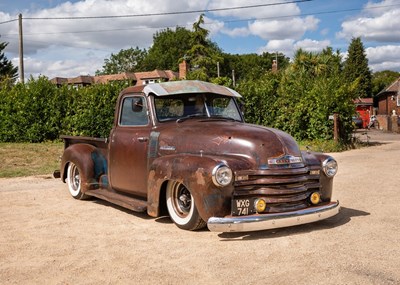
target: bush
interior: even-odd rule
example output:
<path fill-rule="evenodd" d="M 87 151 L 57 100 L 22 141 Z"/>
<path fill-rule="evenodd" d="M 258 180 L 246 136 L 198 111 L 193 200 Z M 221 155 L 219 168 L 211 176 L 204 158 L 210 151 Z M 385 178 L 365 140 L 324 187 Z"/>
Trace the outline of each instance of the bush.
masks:
<path fill-rule="evenodd" d="M 7 86 L 0 89 L 0 142 L 39 142 L 56 140 L 62 134 L 74 135 L 97 136 L 107 137 L 113 123 L 115 103 L 119 93 L 128 83 L 96 85 L 88 87 L 75 89 L 70 86 L 63 86 L 59 89 L 45 77 L 41 77 L 36 80 L 31 78 L 25 85 L 20 83 L 12 87 Z"/>

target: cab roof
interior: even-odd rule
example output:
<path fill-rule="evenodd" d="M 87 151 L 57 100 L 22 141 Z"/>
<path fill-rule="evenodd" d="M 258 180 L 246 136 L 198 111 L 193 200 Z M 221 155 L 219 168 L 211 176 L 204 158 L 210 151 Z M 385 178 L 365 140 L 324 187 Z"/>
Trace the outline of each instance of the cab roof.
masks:
<path fill-rule="evenodd" d="M 185 80 L 181 81 L 174 81 L 159 83 L 154 83 L 146 85 L 134 86 L 126 88 L 120 94 L 135 93 L 143 93 L 148 96 L 148 95 L 153 94 L 157 96 L 161 96 L 182 94 L 186 94 L 211 93 L 234 97 L 243 97 L 237 92 L 227 87 L 218 85 L 212 83 L 195 80 Z"/>

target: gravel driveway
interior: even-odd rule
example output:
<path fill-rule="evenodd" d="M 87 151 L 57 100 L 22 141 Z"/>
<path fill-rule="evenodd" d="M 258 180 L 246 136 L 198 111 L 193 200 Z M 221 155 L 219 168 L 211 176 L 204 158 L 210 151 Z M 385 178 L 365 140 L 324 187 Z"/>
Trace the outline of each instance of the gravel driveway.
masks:
<path fill-rule="evenodd" d="M 284 229 L 247 233 L 214 233 L 207 231 L 189 232 L 178 229 L 167 217 L 155 219 L 143 214 L 137 214 L 98 200 L 78 201 L 71 198 L 64 183 L 49 177 L 29 177 L 13 179 L 0 179 L 0 284 L 364 284 L 400 284 L 400 192 L 399 185 L 400 135 L 371 131 L 366 136 L 360 131 L 357 135 L 364 140 L 368 139 L 371 146 L 361 149 L 332 154 L 339 162 L 339 170 L 334 183 L 334 191 L 342 206 L 340 214 L 325 221 Z"/>

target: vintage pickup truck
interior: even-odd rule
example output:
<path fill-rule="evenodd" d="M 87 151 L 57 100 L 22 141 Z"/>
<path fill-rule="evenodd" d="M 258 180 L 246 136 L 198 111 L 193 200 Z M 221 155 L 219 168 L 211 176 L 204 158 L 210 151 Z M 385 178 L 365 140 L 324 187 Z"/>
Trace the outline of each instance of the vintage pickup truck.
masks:
<path fill-rule="evenodd" d="M 337 163 L 331 156 L 300 150 L 294 139 L 289 135 L 276 129 L 245 123 L 238 102 L 241 95 L 229 88 L 204 82 L 187 80 L 128 87 L 121 92 L 117 100 L 114 123 L 108 138 L 97 138 L 62 136 L 65 146 L 60 169 L 55 175 L 67 183 L 70 194 L 77 199 L 84 199 L 93 196 L 135 211 L 146 212 L 153 217 L 169 214 L 170 218 L 179 228 L 190 230 L 202 229 L 207 225 L 209 230 L 219 232 L 252 231 L 299 225 L 329 218 L 339 212 L 339 202 L 332 199 L 333 178 L 337 171 Z"/>

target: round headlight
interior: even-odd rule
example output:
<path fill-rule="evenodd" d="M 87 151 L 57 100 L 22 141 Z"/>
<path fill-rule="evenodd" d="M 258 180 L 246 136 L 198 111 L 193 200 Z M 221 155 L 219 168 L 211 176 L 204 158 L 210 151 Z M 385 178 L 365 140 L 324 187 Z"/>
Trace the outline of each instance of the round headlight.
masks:
<path fill-rule="evenodd" d="M 217 186 L 226 186 L 231 183 L 231 182 L 233 178 L 233 173 L 231 169 L 227 166 L 223 164 L 220 164 L 215 167 L 212 172 L 212 177 L 213 183 Z"/>
<path fill-rule="evenodd" d="M 332 177 L 336 175 L 338 168 L 338 166 L 336 160 L 331 157 L 328 157 L 322 164 L 323 170 L 327 177 Z"/>

